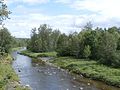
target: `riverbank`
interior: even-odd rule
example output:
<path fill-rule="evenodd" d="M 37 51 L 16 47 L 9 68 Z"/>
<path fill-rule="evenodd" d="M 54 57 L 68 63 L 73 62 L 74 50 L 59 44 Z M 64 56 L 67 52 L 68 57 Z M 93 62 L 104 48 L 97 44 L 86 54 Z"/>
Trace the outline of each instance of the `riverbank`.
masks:
<path fill-rule="evenodd" d="M 118 69 L 113 68 L 98 64 L 96 61 L 89 61 L 81 59 L 77 59 L 70 57 L 57 57 L 55 58 L 51 61 L 49 62 L 64 69 L 68 69 L 71 72 L 82 75 L 83 76 L 94 80 L 98 80 L 106 83 L 106 84 L 118 87 L 120 87 L 120 71 L 119 67 Z M 26 51 L 22 51 L 24 52 L 21 52 L 21 54 L 29 56 L 33 58 L 36 58 L 40 56 L 36 54 L 40 54 L 38 53 L 34 53 L 30 52 L 30 53 Z"/>
<path fill-rule="evenodd" d="M 13 59 L 9 54 L 0 59 L 0 90 L 28 90 L 28 89 L 23 87 L 23 86 L 20 85 L 18 76 L 17 75 L 13 69 L 11 64 L 13 60 Z"/>
<path fill-rule="evenodd" d="M 56 57 L 57 55 L 57 53 L 55 52 L 51 52 L 39 53 L 34 53 L 30 51 L 26 50 L 22 51 L 19 53 L 27 56 L 28 56 L 32 58 L 43 57 Z"/>
<path fill-rule="evenodd" d="M 12 52 L 15 51 L 22 49 L 24 47 L 15 47 L 17 48 L 12 48 L 11 50 Z"/>
<path fill-rule="evenodd" d="M 81 59 L 76 59 L 68 57 L 58 57 L 60 58 L 56 58 L 50 62 L 62 68 L 67 69 L 71 72 L 82 75 L 85 77 L 95 80 L 98 80 L 104 82 L 109 85 L 120 87 L 120 69 L 111 68 L 103 65 L 98 64 L 96 61 L 89 61 Z"/>

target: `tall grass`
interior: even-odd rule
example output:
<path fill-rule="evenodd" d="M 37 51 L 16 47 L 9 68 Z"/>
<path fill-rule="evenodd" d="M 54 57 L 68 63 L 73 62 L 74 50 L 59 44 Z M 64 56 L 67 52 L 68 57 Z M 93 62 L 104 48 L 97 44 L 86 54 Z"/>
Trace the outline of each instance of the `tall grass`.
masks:
<path fill-rule="evenodd" d="M 22 49 L 24 47 L 15 47 L 17 48 L 12 48 L 11 51 L 16 51 Z"/>
<path fill-rule="evenodd" d="M 20 54 L 26 55 L 33 58 L 42 57 L 56 57 L 57 53 L 55 52 L 48 52 L 40 53 L 36 53 L 26 50 L 25 51 L 21 51 Z"/>
<path fill-rule="evenodd" d="M 89 61 L 80 59 L 76 59 L 67 57 L 58 57 L 60 58 L 56 58 L 52 61 L 51 62 L 56 65 L 61 67 L 62 68 L 67 69 L 71 72 L 78 73 L 76 74 L 81 74 L 86 77 L 93 79 L 102 81 L 110 85 L 111 85 L 115 86 L 120 87 L 120 68 L 117 69 L 108 67 L 103 65 L 98 64 L 96 61 Z"/>
<path fill-rule="evenodd" d="M 18 76 L 17 75 L 13 69 L 11 64 L 13 60 L 11 56 L 8 54 L 5 56 L 1 58 L 3 59 L 0 59 L 0 90 L 6 90 L 6 89 L 9 85 L 10 88 L 13 88 L 12 84 L 11 87 L 10 84 L 12 81 L 14 85 L 16 85 L 16 88 L 13 89 L 18 90 L 29 90 L 25 88 L 24 88 L 21 86 L 16 84 L 16 82 L 20 81 L 19 80 Z"/>

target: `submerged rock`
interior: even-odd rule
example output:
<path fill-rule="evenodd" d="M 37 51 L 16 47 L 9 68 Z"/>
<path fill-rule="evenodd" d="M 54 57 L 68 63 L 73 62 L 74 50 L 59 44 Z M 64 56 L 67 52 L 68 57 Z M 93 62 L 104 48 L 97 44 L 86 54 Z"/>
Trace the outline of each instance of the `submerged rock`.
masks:
<path fill-rule="evenodd" d="M 75 88 L 77 86 L 74 85 L 73 87 Z"/>
<path fill-rule="evenodd" d="M 18 70 L 18 72 L 21 72 L 21 70 Z"/>
<path fill-rule="evenodd" d="M 88 87 L 90 84 L 91 83 L 87 83 Z"/>
<path fill-rule="evenodd" d="M 64 79 L 61 79 L 62 82 Z"/>
<path fill-rule="evenodd" d="M 83 87 L 80 87 L 79 90 L 83 90 Z"/>
<path fill-rule="evenodd" d="M 83 77 L 82 73 L 80 76 Z"/>
<path fill-rule="evenodd" d="M 28 88 L 31 86 L 27 84 L 27 85 L 24 86 Z"/>
<path fill-rule="evenodd" d="M 42 70 L 38 70 L 38 72 L 42 72 Z"/>
<path fill-rule="evenodd" d="M 77 79 L 75 78 L 74 76 L 73 80 Z"/>
<path fill-rule="evenodd" d="M 53 74 L 56 74 L 56 72 L 53 72 Z"/>
<path fill-rule="evenodd" d="M 48 74 L 51 76 L 52 74 L 53 73 Z"/>

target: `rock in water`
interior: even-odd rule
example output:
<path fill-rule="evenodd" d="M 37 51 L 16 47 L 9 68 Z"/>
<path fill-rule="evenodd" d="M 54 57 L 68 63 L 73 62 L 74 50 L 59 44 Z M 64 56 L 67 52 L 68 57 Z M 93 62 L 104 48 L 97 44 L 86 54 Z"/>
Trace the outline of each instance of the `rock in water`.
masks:
<path fill-rule="evenodd" d="M 83 90 L 83 87 L 80 87 L 79 90 Z"/>
<path fill-rule="evenodd" d="M 91 83 L 86 84 L 89 86 L 90 84 Z"/>
<path fill-rule="evenodd" d="M 18 72 L 21 72 L 19 69 Z"/>
<path fill-rule="evenodd" d="M 29 87 L 31 86 L 27 84 L 26 86 L 25 84 L 25 87 Z"/>

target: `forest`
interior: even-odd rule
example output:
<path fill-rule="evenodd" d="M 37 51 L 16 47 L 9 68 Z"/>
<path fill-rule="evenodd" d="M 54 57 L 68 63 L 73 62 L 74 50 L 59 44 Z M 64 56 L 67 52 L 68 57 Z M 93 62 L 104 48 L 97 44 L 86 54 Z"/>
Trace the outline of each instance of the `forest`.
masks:
<path fill-rule="evenodd" d="M 28 42 L 28 47 L 27 45 L 28 50 L 32 51 L 33 52 L 47 52 L 56 51 L 58 56 L 71 56 L 77 58 L 90 60 L 94 60 L 100 63 L 108 66 L 113 67 L 119 68 L 120 66 L 120 51 L 119 53 L 120 47 L 120 28 L 117 27 L 101 28 L 98 27 L 94 29 L 93 30 L 92 25 L 89 21 L 80 32 L 74 32 L 69 34 L 61 33 L 60 30 L 53 30 L 50 26 L 46 24 L 41 25 L 39 26 L 41 27 L 32 29 L 31 39 Z"/>

